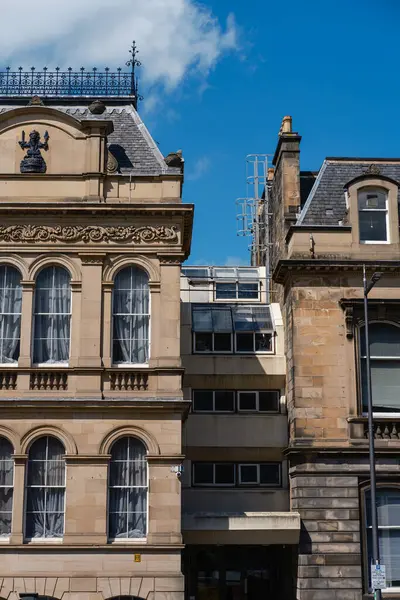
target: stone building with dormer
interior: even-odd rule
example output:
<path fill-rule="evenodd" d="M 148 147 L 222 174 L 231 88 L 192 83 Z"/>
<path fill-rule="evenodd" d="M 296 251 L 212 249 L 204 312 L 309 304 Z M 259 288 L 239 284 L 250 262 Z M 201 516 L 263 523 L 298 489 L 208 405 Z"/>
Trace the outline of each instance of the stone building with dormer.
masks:
<path fill-rule="evenodd" d="M 138 114 L 131 74 L 92 71 L 88 74 L 68 72 L 14 73 L 8 70 L 0 76 L 0 540 L 0 598 L 17 600 L 22 594 L 57 598 L 94 600 L 126 596 L 158 600 L 183 598 L 180 471 L 182 460 L 181 428 L 187 402 L 183 400 L 180 349 L 180 265 L 190 252 L 193 206 L 182 202 L 183 161 L 179 152 L 164 158 Z"/>
<path fill-rule="evenodd" d="M 289 463 L 289 483 L 291 491 L 291 509 L 300 513 L 302 524 L 296 572 L 296 597 L 300 600 L 360 600 L 370 593 L 371 530 L 370 507 L 370 474 L 367 433 L 366 362 L 363 302 L 363 265 L 369 275 L 377 271 L 383 275 L 369 295 L 369 320 L 374 429 L 377 463 L 379 543 L 382 563 L 386 566 L 387 586 L 383 596 L 400 597 L 400 319 L 399 159 L 338 157 L 325 159 L 318 172 L 300 170 L 300 135 L 293 130 L 291 117 L 285 117 L 280 131 L 269 182 L 271 262 L 274 298 L 281 302 L 285 332 L 285 351 L 287 360 L 286 395 L 289 424 L 289 444 L 285 453 Z"/>

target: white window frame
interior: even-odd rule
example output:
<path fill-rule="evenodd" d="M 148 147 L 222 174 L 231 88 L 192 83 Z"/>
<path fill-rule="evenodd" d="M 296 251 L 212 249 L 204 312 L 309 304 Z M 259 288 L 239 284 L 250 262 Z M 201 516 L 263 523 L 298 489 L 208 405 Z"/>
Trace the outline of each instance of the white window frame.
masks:
<path fill-rule="evenodd" d="M 213 483 L 196 483 L 195 478 L 195 466 L 200 463 L 201 464 L 211 464 L 206 461 L 193 461 L 192 466 L 192 483 L 193 487 L 215 487 L 232 488 L 236 487 L 236 464 L 228 461 L 222 461 L 212 462 L 213 470 Z M 216 477 L 216 465 L 232 465 L 233 467 L 234 483 L 215 483 Z"/>
<path fill-rule="evenodd" d="M 21 345 L 21 333 L 22 299 L 22 287 L 20 283 L 21 291 L 21 312 L 17 313 L 14 312 L 10 313 L 5 313 L 2 306 L 0 309 L 0 315 L 19 315 L 19 340 Z M 5 264 L 1 264 L 0 267 L 5 267 L 5 281 L 7 276 L 7 270 L 10 269 L 14 270 L 18 273 L 20 277 L 20 282 L 22 278 L 20 273 L 16 268 L 11 265 Z M 18 360 L 14 361 L 16 362 L 10 363 L 4 363 L 0 362 L 0 367 L 14 368 L 18 367 Z M 0 339 L 0 343 L 2 346 L 4 337 L 3 330 L 3 324 L 1 327 Z M 4 290 L 8 289 L 5 285 L 2 289 Z M 5 297 L 5 294 L 2 295 Z"/>
<path fill-rule="evenodd" d="M 68 368 L 71 355 L 72 326 L 72 305 L 73 297 L 71 285 L 71 276 L 68 269 L 58 264 L 44 266 L 43 270 L 53 267 L 55 269 L 59 268 L 67 272 L 70 278 L 70 285 L 69 289 L 70 295 L 70 313 L 36 313 L 36 299 L 34 293 L 33 304 L 33 322 L 31 346 L 31 355 L 33 361 L 34 355 L 35 334 L 36 322 L 36 316 L 67 315 L 69 316 L 69 353 L 68 360 L 64 361 L 36 363 L 33 363 L 33 366 L 43 368 L 43 367 L 51 369 L 56 368 Z M 36 292 L 36 281 L 35 283 L 35 294 Z M 54 270 L 53 272 L 53 282 L 54 280 Z"/>
<path fill-rule="evenodd" d="M 281 463 L 270 461 L 272 462 L 252 463 L 238 463 L 238 480 L 240 486 L 249 487 L 255 486 L 260 487 L 269 487 L 273 488 L 282 487 L 282 467 Z M 260 472 L 261 466 L 266 464 L 277 465 L 278 467 L 279 479 L 278 483 L 260 483 Z M 242 467 L 254 467 L 255 465 L 257 468 L 257 481 L 253 482 L 242 482 L 241 471 Z"/>
<path fill-rule="evenodd" d="M 28 452 L 28 458 L 25 479 L 26 479 L 25 486 L 24 520 L 24 540 L 33 543 L 41 543 L 44 541 L 52 543 L 62 543 L 65 534 L 66 512 L 66 492 L 67 470 L 67 466 L 65 458 L 63 459 L 64 463 L 64 486 L 46 485 L 28 485 L 28 478 L 29 462 L 48 462 L 48 438 L 53 436 L 46 435 L 44 436 L 47 440 L 46 445 L 46 457 L 45 461 L 30 461 Z M 48 489 L 46 488 L 57 489 L 63 489 L 64 491 L 63 530 L 62 535 L 58 537 L 48 537 L 44 536 L 31 538 L 26 535 L 28 514 L 27 508 L 28 490 L 31 489 Z M 58 438 L 54 438 L 61 443 Z M 29 516 L 33 513 L 29 512 Z M 44 512 L 45 516 L 48 513 Z"/>
<path fill-rule="evenodd" d="M 360 244 L 379 244 L 377 245 L 386 244 L 390 244 L 390 232 L 389 215 L 388 192 L 385 188 L 379 188 L 375 187 L 370 189 L 370 193 L 377 192 L 384 192 L 386 197 L 385 200 L 385 209 L 372 208 L 370 209 L 366 208 L 360 209 L 360 197 L 359 199 L 360 194 L 367 193 L 368 188 L 362 188 L 358 190 L 357 195 L 357 208 L 359 232 L 359 240 Z M 371 212 L 380 213 L 385 213 L 386 235 L 386 240 L 361 240 L 360 229 L 360 212 L 365 213 Z"/>
<path fill-rule="evenodd" d="M 276 414 L 280 414 L 280 406 L 279 402 L 280 396 L 280 392 L 277 390 L 272 390 L 266 389 L 268 390 L 237 390 L 237 411 L 241 413 L 247 413 Z M 259 397 L 260 393 L 266 393 L 264 392 L 271 393 L 275 393 L 277 398 L 277 409 L 273 411 L 261 411 L 259 405 Z M 241 394 L 248 394 L 252 393 L 256 395 L 256 409 L 244 409 L 240 408 L 240 400 Z"/>
<path fill-rule="evenodd" d="M 148 280 L 148 313 L 114 313 L 114 300 L 115 278 L 114 279 L 114 283 L 111 306 L 111 347 L 110 351 L 112 359 L 112 366 L 116 368 L 148 368 L 151 357 L 151 336 L 152 330 L 151 307 L 151 292 L 149 284 L 149 277 Z M 141 363 L 114 362 L 114 316 L 148 316 L 148 343 L 147 350 L 148 358 L 147 362 Z M 141 267 L 134 264 L 123 267 L 121 271 L 132 268 L 137 268 L 147 274 Z"/>
<path fill-rule="evenodd" d="M 219 280 L 214 280 L 214 298 L 215 302 L 225 303 L 229 301 L 235 301 L 247 304 L 252 302 L 256 303 L 260 302 L 261 293 L 260 280 L 248 280 L 230 279 L 232 280 L 224 279 Z M 257 298 L 239 298 L 239 285 L 248 284 L 257 285 Z M 217 298 L 217 286 L 220 284 L 226 284 L 235 285 L 235 295 L 230 297 L 222 298 Z"/>
<path fill-rule="evenodd" d="M 229 332 L 221 332 L 203 331 L 197 332 L 193 332 L 193 345 L 194 353 L 202 355 L 221 354 L 234 354 L 234 348 L 233 333 Z M 202 334 L 207 334 L 212 335 L 212 350 L 202 351 L 196 349 L 196 337 L 197 333 Z M 214 336 L 219 334 L 226 335 L 230 335 L 231 341 L 231 351 L 225 350 L 222 351 L 218 350 L 214 350 L 215 343 L 214 342 Z"/>
<path fill-rule="evenodd" d="M 192 412 L 196 414 L 214 414 L 212 413 L 221 414 L 234 414 L 236 409 L 235 394 L 235 390 L 222 390 L 216 389 L 212 390 L 202 389 L 192 389 L 192 404 L 193 408 Z M 233 406 L 232 410 L 217 410 L 215 407 L 215 395 L 219 392 L 228 392 L 232 393 L 233 401 Z M 195 409 L 195 396 L 196 392 L 207 392 L 212 393 L 212 400 L 213 406 L 212 410 L 199 410 Z"/>
<path fill-rule="evenodd" d="M 149 463 L 147 457 L 147 451 L 143 461 L 146 465 L 146 486 L 112 486 L 110 478 L 111 476 L 110 466 L 108 470 L 107 509 L 107 538 L 109 542 L 113 544 L 126 543 L 137 543 L 146 542 L 149 529 L 149 504 L 150 506 L 149 497 Z M 131 537 L 127 537 L 115 538 L 110 536 L 110 514 L 115 514 L 110 511 L 110 489 L 146 489 L 146 529 L 144 537 L 139 538 Z M 132 438 L 142 443 L 145 449 L 144 443 L 138 438 L 128 435 L 127 438 Z M 120 463 L 125 461 L 116 461 Z M 134 460 L 129 462 L 135 462 Z"/>
<path fill-rule="evenodd" d="M 12 485 L 4 485 L 0 484 L 0 489 L 12 489 L 12 502 L 11 511 L 3 512 L 3 514 L 7 514 L 11 512 L 11 529 L 9 534 L 0 534 L 0 544 L 3 542 L 7 542 L 10 538 L 12 530 L 13 515 L 14 501 L 14 495 L 15 473 L 15 461 L 13 457 L 14 450 L 12 444 L 8 439 L 1 436 L 3 440 L 4 440 L 8 443 L 10 447 L 12 452 L 10 460 L 12 463 Z M 1 462 L 6 462 L 5 460 Z M 1 437 L 0 440 L 1 442 Z"/>
<path fill-rule="evenodd" d="M 274 332 L 269 330 L 251 331 L 241 330 L 243 331 L 235 331 L 235 341 L 234 339 L 235 347 L 235 354 L 242 354 L 251 355 L 256 354 L 271 355 L 275 353 L 275 337 Z M 243 334 L 253 335 L 253 350 L 245 351 L 241 350 L 237 350 L 237 335 Z M 271 335 L 271 350 L 261 351 L 263 350 L 256 350 L 255 347 L 256 346 L 255 337 L 258 334 L 266 334 Z"/>

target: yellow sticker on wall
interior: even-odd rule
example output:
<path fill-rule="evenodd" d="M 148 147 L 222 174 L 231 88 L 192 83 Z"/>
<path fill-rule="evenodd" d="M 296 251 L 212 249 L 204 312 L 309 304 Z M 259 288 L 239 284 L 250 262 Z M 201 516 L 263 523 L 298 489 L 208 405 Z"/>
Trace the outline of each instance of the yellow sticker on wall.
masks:
<path fill-rule="evenodd" d="M 141 554 L 135 554 L 134 557 L 134 562 L 137 563 L 141 563 Z"/>

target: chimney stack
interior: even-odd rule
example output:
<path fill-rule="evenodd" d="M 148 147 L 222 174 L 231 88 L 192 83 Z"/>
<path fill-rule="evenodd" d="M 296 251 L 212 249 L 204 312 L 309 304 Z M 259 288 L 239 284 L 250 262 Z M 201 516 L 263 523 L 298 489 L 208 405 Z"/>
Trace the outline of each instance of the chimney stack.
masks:
<path fill-rule="evenodd" d="M 278 143 L 272 163 L 275 168 L 275 172 L 274 179 L 277 187 L 276 190 L 279 194 L 279 199 L 276 199 L 281 203 L 283 210 L 285 223 L 287 229 L 296 219 L 296 214 L 299 212 L 301 203 L 300 194 L 300 146 L 301 136 L 292 130 L 292 116 L 284 116 L 279 132 Z"/>

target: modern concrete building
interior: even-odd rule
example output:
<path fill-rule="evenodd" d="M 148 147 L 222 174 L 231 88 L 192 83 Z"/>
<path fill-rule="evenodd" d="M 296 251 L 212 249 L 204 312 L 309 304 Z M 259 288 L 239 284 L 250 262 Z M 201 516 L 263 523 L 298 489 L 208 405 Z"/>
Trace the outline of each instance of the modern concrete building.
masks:
<path fill-rule="evenodd" d="M 378 270 L 383 275 L 370 294 L 370 339 L 375 441 L 377 456 L 379 540 L 382 564 L 386 565 L 387 585 L 384 596 L 400 598 L 400 384 L 399 375 L 400 345 L 400 278 L 399 203 L 400 159 L 327 158 L 318 172 L 301 172 L 300 167 L 300 136 L 292 130 L 292 118 L 284 117 L 273 162 L 274 169 L 269 172 L 268 199 L 270 216 L 259 225 L 269 231 L 271 264 L 267 265 L 273 276 L 273 298 L 280 302 L 285 332 L 285 352 L 287 359 L 286 393 L 290 438 L 285 455 L 288 459 L 291 509 L 300 512 L 302 523 L 296 582 L 296 597 L 300 600 L 360 600 L 370 592 L 371 530 L 370 507 L 370 475 L 366 420 L 366 371 L 362 273 L 364 264 L 369 275 Z"/>
<path fill-rule="evenodd" d="M 182 481 L 184 560 L 187 599 L 205 600 L 211 599 L 254 600 L 277 597 L 290 598 L 293 590 L 292 567 L 300 532 L 300 519 L 298 513 L 289 511 L 289 497 L 287 462 L 283 452 L 288 444 L 288 435 L 285 393 L 285 363 L 283 325 L 279 304 L 267 304 L 265 267 L 186 267 L 182 270 L 181 287 L 181 343 L 184 372 L 184 394 L 191 406 L 184 428 L 183 440 L 185 457 Z"/>

